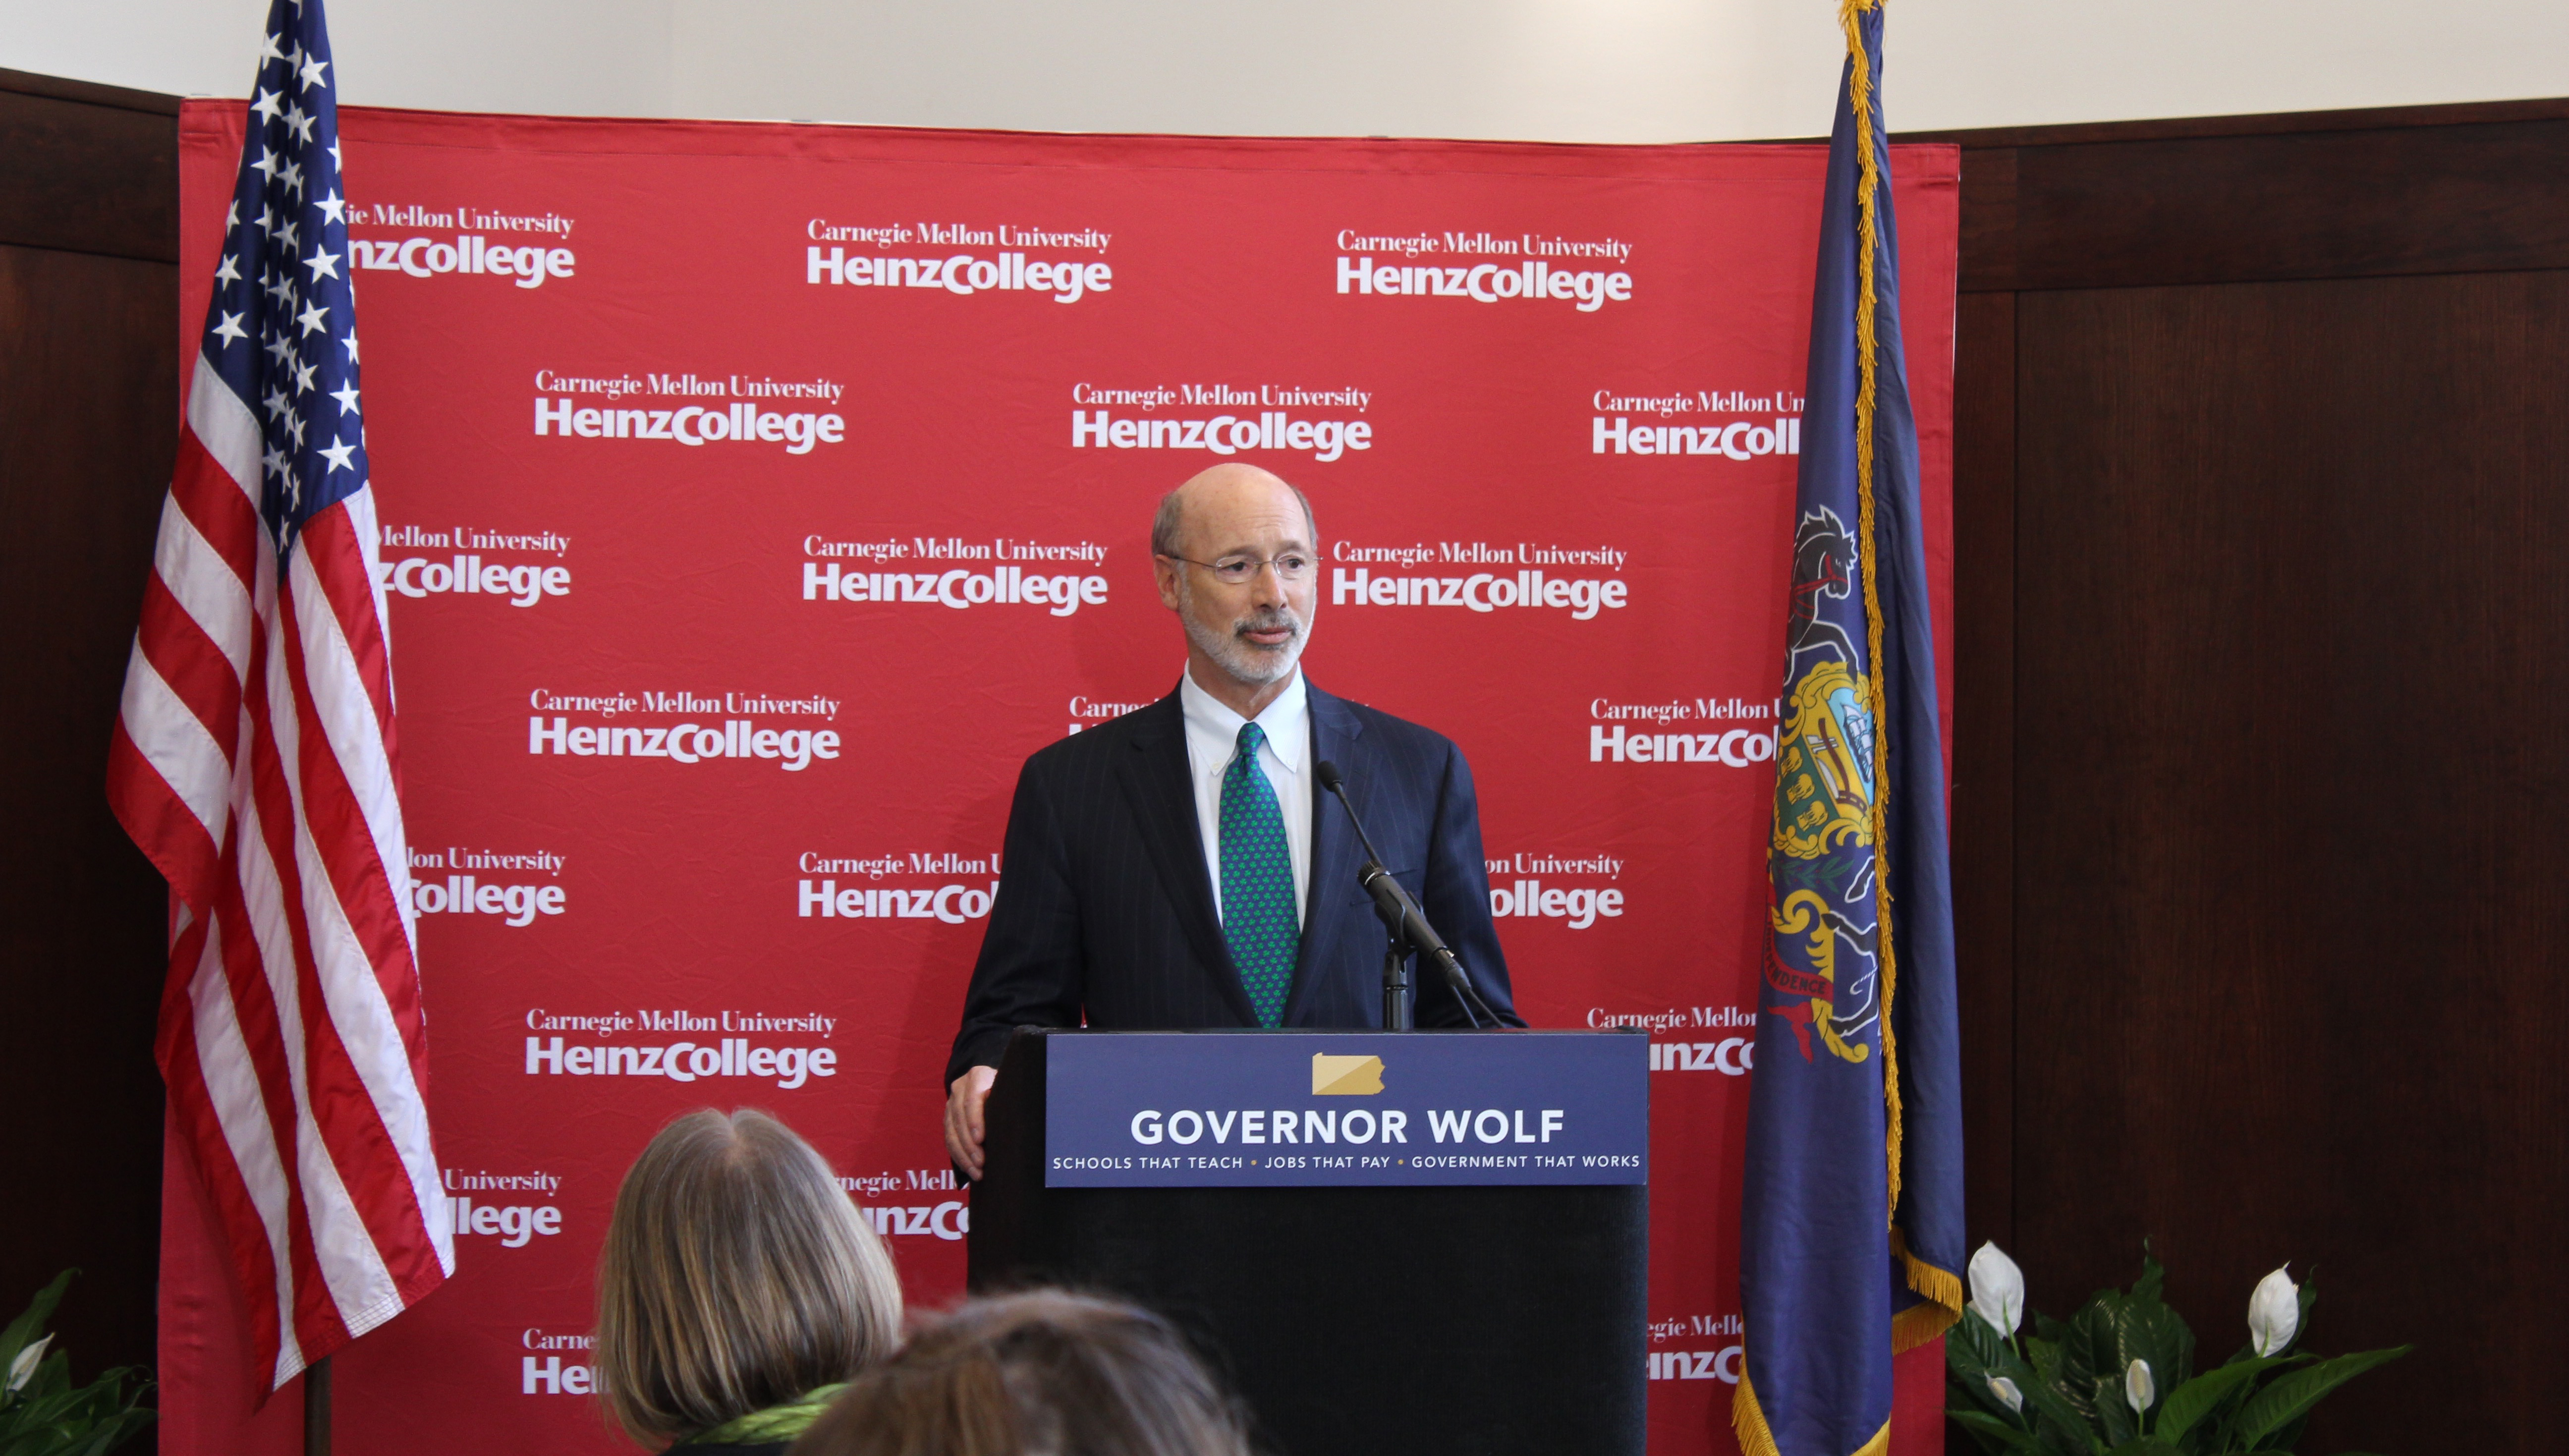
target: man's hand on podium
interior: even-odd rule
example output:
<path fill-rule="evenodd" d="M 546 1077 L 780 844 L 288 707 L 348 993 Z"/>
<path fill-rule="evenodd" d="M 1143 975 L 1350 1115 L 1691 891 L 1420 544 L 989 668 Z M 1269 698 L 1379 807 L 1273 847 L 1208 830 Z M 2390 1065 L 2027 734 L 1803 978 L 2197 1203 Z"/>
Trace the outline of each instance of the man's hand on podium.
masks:
<path fill-rule="evenodd" d="M 984 1106 L 995 1077 L 995 1068 L 975 1065 L 951 1083 L 945 1118 L 945 1140 L 952 1159 L 969 1180 L 977 1181 L 983 1172 Z"/>

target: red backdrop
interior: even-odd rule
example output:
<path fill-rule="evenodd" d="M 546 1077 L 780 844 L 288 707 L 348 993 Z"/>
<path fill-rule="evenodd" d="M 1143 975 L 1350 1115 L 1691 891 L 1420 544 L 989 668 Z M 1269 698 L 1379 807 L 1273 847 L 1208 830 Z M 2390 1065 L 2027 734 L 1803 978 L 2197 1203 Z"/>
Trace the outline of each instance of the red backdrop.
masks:
<path fill-rule="evenodd" d="M 370 450 L 376 469 L 439 1150 L 460 1225 L 453 1284 L 337 1359 L 341 1438 L 364 1452 L 620 1449 L 585 1396 L 594 1259 L 620 1173 L 658 1125 L 696 1105 L 768 1107 L 816 1142 L 887 1234 L 916 1302 L 957 1295 L 969 1202 L 941 1155 L 939 1075 L 982 923 L 1016 765 L 1042 743 L 1172 690 L 1184 649 L 1150 587 L 1146 521 L 1160 493 L 1221 458 L 1267 464 L 1312 496 L 1326 561 L 1308 668 L 1319 684 L 1454 736 L 1473 762 L 1518 1005 L 1537 1027 L 1648 1024 L 1653 1032 L 1652 1451 L 1725 1451 L 1737 1362 L 1736 1206 L 1799 404 L 1824 151 L 1800 146 L 1637 148 L 1065 137 L 350 112 L 342 113 Z M 174 1452 L 290 1449 L 295 1401 L 254 1411 L 229 1290 L 185 1163 L 172 1158 L 165 1240 L 164 1438 Z M 1946 622 L 1957 155 L 1951 148 L 1895 148 L 1905 306 L 1940 627 Z M 191 102 L 183 117 L 184 338 L 193 346 L 241 141 L 238 106 Z M 1933 1434 L 1938 1374 L 1922 1361 L 1906 1402 Z"/>

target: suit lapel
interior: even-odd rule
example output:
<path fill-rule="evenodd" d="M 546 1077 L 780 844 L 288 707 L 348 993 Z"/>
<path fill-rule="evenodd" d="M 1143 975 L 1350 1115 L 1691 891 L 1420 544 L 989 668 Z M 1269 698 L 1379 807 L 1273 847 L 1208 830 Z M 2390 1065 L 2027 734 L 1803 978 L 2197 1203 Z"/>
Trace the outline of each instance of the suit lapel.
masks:
<path fill-rule="evenodd" d="M 1342 932 L 1346 915 L 1369 913 L 1350 903 L 1365 856 L 1343 808 L 1318 784 L 1317 763 L 1331 761 L 1344 773 L 1347 792 L 1360 811 L 1368 807 L 1371 777 L 1360 720 L 1338 699 L 1305 682 L 1313 753 L 1304 776 L 1313 793 L 1310 880 L 1305 889 L 1306 910 L 1292 989 L 1284 1020 L 1290 1026 L 1294 1012 L 1310 991 L 1315 960 L 1328 954 Z"/>
<path fill-rule="evenodd" d="M 1216 911 L 1191 779 L 1182 706 L 1174 693 L 1136 713 L 1131 754 L 1120 755 L 1118 776 L 1134 811 L 1151 861 L 1171 899 L 1187 940 L 1245 1026 L 1258 1025 L 1257 1016 L 1229 954 Z"/>

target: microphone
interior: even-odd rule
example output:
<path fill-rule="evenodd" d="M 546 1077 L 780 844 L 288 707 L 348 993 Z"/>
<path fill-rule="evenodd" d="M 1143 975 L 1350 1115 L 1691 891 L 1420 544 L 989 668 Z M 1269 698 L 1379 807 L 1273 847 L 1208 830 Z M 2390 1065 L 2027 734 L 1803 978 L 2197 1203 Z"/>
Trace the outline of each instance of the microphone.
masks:
<path fill-rule="evenodd" d="M 1494 1025 L 1504 1025 L 1474 988 L 1461 962 L 1436 932 L 1413 898 L 1386 869 L 1345 792 L 1343 776 L 1333 762 L 1321 761 L 1314 768 L 1319 785 L 1339 799 L 1369 859 L 1359 872 L 1359 884 L 1373 897 L 1378 914 L 1394 937 L 1405 941 L 1440 969 L 1462 1004 L 1467 1018 L 1477 1027 L 1480 1019 L 1471 1009 L 1476 1002 Z"/>

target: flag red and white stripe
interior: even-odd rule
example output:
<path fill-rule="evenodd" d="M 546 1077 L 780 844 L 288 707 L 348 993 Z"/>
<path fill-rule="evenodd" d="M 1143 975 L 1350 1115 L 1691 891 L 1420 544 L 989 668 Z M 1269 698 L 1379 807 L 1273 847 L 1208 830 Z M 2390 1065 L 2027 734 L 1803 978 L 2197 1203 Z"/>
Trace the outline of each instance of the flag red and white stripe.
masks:
<path fill-rule="evenodd" d="M 337 149 L 317 0 L 294 10 L 278 0 L 258 92 L 281 139 L 269 149 L 252 117 L 240 197 L 276 196 L 251 223 L 237 199 L 206 337 L 189 382 L 178 464 L 165 508 L 110 758 L 109 795 L 119 819 L 172 885 L 174 929 L 156 1047 L 178 1125 L 215 1208 L 251 1318 L 250 1336 L 273 1387 L 432 1292 L 454 1268 L 425 1101 L 427 1065 L 400 800 L 390 652 L 375 567 L 377 536 L 372 495 L 356 454 L 354 308 L 344 280 L 311 263 L 338 237 Z M 314 211 L 308 233 L 291 224 L 294 211 Z"/>

